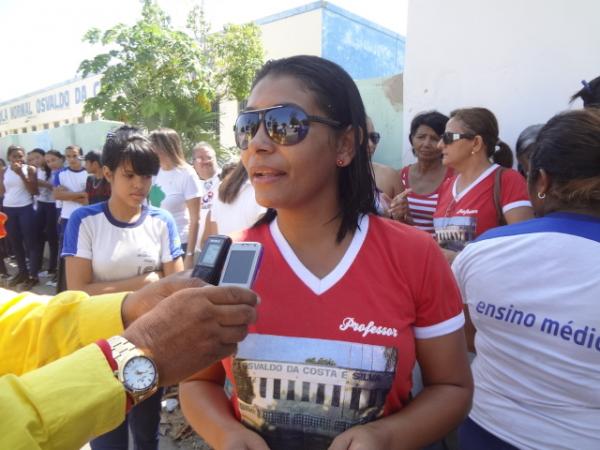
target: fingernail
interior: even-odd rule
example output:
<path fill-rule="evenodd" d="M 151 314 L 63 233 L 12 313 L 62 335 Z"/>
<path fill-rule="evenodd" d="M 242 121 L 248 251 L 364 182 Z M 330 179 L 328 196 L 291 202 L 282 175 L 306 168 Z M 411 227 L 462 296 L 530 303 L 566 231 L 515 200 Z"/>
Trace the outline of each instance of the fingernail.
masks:
<path fill-rule="evenodd" d="M 260 296 L 257 295 L 257 304 L 258 306 L 261 302 L 261 300 Z"/>

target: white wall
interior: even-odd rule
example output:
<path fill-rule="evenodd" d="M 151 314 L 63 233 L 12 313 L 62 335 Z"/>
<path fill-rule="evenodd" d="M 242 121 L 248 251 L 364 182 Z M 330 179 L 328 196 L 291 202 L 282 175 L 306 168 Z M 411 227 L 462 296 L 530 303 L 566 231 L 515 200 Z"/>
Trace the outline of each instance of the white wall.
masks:
<path fill-rule="evenodd" d="M 265 60 L 282 58 L 298 54 L 316 55 L 321 56 L 322 32 L 322 8 L 313 10 L 288 17 L 282 20 L 278 20 L 268 23 L 260 25 L 262 36 L 262 40 L 266 55 Z"/>
<path fill-rule="evenodd" d="M 484 106 L 492 110 L 498 118 L 500 126 L 500 138 L 506 141 L 513 149 L 519 133 L 529 124 L 546 122 L 556 112 L 569 108 L 568 102 L 571 95 L 582 87 L 579 81 L 593 79 L 600 74 L 600 0 L 411 0 L 409 4 L 404 86 L 404 131 L 408 134 L 411 119 L 420 111 L 435 109 L 447 114 L 454 108 L 469 106 Z M 414 160 L 408 144 L 404 148 L 405 160 Z M 582 106 L 580 100 L 570 107 Z"/>

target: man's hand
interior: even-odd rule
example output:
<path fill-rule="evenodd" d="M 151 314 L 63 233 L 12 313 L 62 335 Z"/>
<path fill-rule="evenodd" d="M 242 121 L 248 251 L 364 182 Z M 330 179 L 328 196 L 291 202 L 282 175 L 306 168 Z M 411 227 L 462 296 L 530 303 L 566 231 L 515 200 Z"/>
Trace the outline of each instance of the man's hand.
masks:
<path fill-rule="evenodd" d="M 251 291 L 243 288 L 206 286 L 201 288 L 189 288 L 176 292 L 163 300 L 148 313 L 139 318 L 124 331 L 123 336 L 139 348 L 148 352 L 158 367 L 160 385 L 167 386 L 177 383 L 229 355 L 236 351 L 237 343 L 246 337 L 249 325 L 256 321 L 257 295 Z"/>
<path fill-rule="evenodd" d="M 121 314 L 124 328 L 127 328 L 133 321 L 151 310 L 161 301 L 177 291 L 189 288 L 206 286 L 206 283 L 200 279 L 191 277 L 191 271 L 187 271 L 175 273 L 165 278 L 160 279 L 160 275 L 155 272 L 148 274 L 148 278 L 153 278 L 153 282 L 138 290 L 127 295 L 122 304 Z"/>

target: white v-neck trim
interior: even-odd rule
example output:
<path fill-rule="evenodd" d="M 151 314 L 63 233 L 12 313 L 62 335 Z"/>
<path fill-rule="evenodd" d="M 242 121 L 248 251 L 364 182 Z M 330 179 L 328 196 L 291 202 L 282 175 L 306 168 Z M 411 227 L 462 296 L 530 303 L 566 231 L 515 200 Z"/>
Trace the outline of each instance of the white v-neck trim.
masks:
<path fill-rule="evenodd" d="M 270 223 L 270 231 L 274 241 L 279 250 L 291 269 L 302 282 L 317 295 L 321 295 L 336 284 L 347 272 L 357 256 L 365 240 L 369 226 L 369 217 L 365 214 L 359 221 L 359 225 L 355 232 L 351 242 L 344 255 L 335 268 L 328 274 L 324 278 L 320 279 L 307 269 L 298 258 L 278 227 L 277 218 Z"/>
<path fill-rule="evenodd" d="M 489 168 L 484 171 L 478 178 L 462 191 L 458 195 L 456 191 L 457 187 L 457 184 L 459 180 L 461 175 L 459 174 L 456 178 L 453 184 L 452 189 L 452 194 L 455 201 L 457 202 L 460 200 L 469 192 L 495 170 L 500 166 L 497 164 L 492 164 Z"/>

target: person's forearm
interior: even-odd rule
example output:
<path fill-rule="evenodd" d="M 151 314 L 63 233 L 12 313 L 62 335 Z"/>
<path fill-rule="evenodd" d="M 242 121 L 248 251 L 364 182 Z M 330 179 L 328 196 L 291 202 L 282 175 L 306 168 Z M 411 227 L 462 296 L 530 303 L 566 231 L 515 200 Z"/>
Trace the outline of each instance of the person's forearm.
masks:
<path fill-rule="evenodd" d="M 192 427 L 210 446 L 218 449 L 226 434 L 238 430 L 243 430 L 244 426 L 235 418 L 231 404 L 225 394 L 223 385 L 210 381 L 202 381 L 195 380 L 187 382 L 180 383 L 180 399 L 183 411 L 188 421 Z"/>
<path fill-rule="evenodd" d="M 96 344 L 92 344 L 41 368 L 30 372 L 20 377 L 11 374 L 0 377 L 0 403 L 5 406 L 0 409 L 0 440 L 4 449 L 38 449 L 77 449 L 83 447 L 91 438 L 109 431 L 119 425 L 125 417 L 125 394 L 122 386 L 112 372 L 103 354 Z"/>
<path fill-rule="evenodd" d="M 87 198 L 87 194 L 84 192 L 73 192 L 60 189 L 60 190 L 54 189 L 54 195 L 56 200 L 67 201 L 77 201 L 83 198 Z"/>
<path fill-rule="evenodd" d="M 96 295 L 129 291 L 134 291 L 141 288 L 150 283 L 157 280 L 161 277 L 158 272 L 150 272 L 130 278 L 116 281 L 84 283 L 68 283 L 68 290 L 80 290 L 92 295 Z"/>
<path fill-rule="evenodd" d="M 386 448 L 401 448 L 406 449 L 421 448 L 442 438 L 459 425 L 467 415 L 470 408 L 471 393 L 468 387 L 452 385 L 432 385 L 424 388 L 413 401 L 397 413 L 364 425 L 371 428 L 381 436 L 387 436 L 389 440 Z"/>

